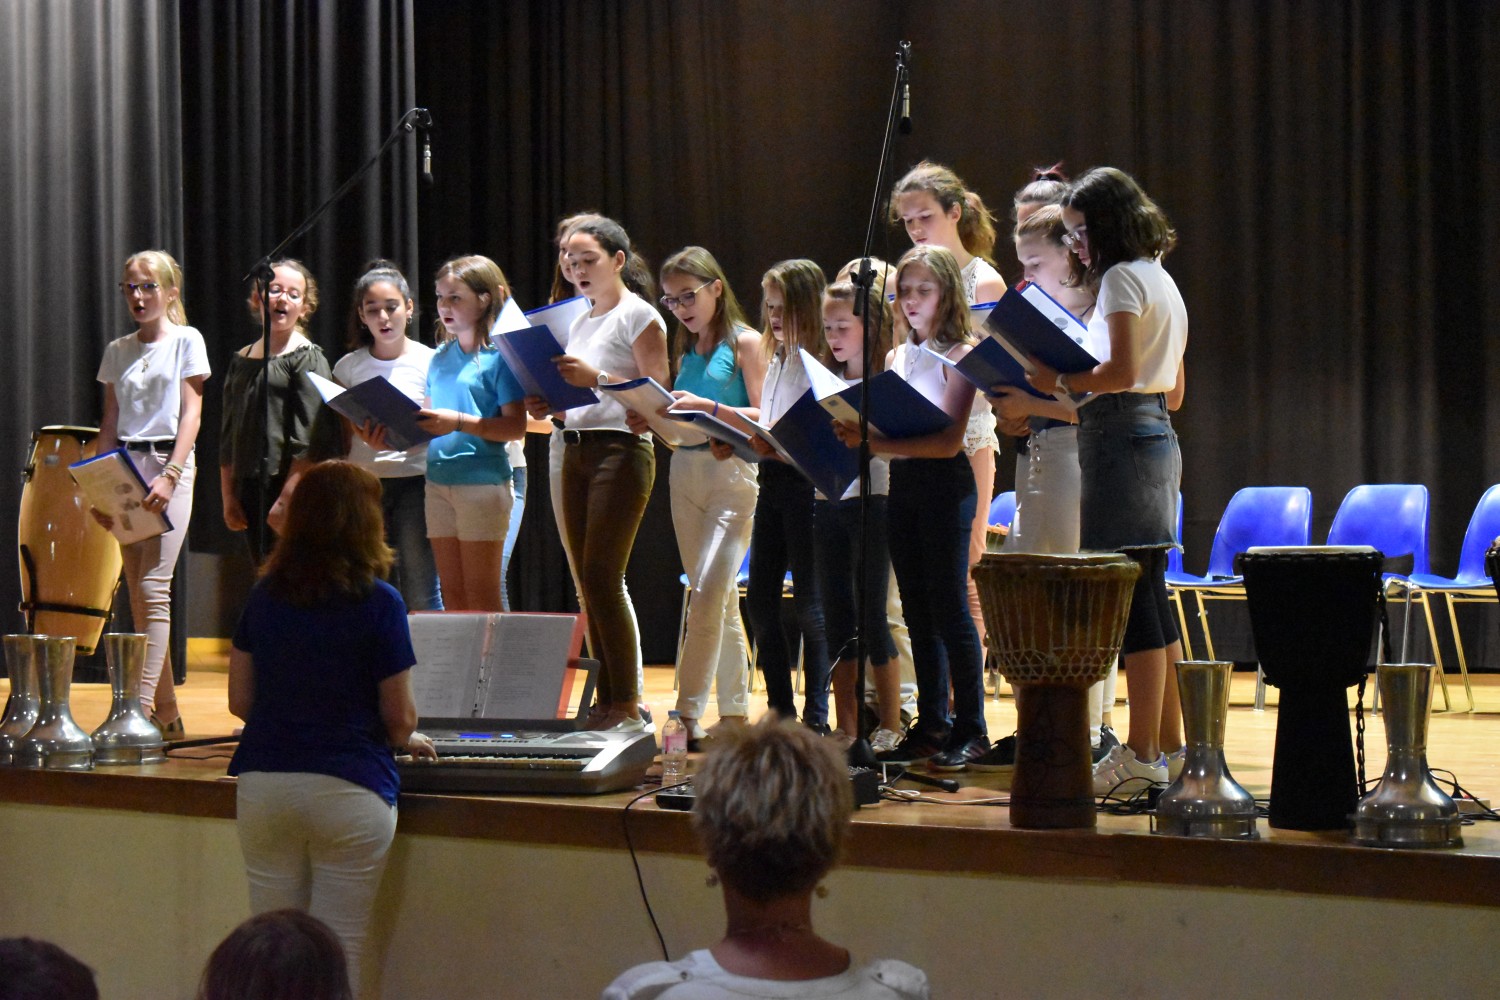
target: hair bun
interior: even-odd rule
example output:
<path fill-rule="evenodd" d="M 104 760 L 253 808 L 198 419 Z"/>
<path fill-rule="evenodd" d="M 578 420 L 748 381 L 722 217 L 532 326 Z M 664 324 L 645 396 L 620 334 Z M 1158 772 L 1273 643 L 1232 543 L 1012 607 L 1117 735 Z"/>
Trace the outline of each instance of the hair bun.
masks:
<path fill-rule="evenodd" d="M 1069 178 L 1063 170 L 1064 161 L 1059 161 L 1050 166 L 1033 168 L 1031 177 L 1031 181 L 1054 181 L 1068 184 Z"/>

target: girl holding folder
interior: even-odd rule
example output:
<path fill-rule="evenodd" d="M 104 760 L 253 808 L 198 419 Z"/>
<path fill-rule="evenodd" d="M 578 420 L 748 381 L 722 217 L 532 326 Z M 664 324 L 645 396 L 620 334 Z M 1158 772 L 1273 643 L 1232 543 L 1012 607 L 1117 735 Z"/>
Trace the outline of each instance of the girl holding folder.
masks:
<path fill-rule="evenodd" d="M 427 532 L 440 579 L 446 609 L 472 611 L 501 611 L 504 546 L 512 510 L 511 468 L 504 443 L 522 438 L 527 430 L 522 387 L 489 339 L 489 332 L 510 294 L 502 270 L 488 257 L 468 255 L 447 260 L 436 273 L 437 337 L 440 343 L 430 362 L 426 385 L 427 409 L 421 410 L 417 421 L 425 430 L 440 435 L 428 443 L 425 502 Z"/>
<path fill-rule="evenodd" d="M 434 350 L 408 336 L 416 309 L 406 277 L 391 262 L 377 259 L 357 281 L 353 291 L 349 333 L 350 350 L 333 367 L 334 380 L 347 388 L 381 376 L 419 405 L 425 401 L 427 374 Z M 358 427 L 350 424 L 353 434 L 347 459 L 373 473 L 380 481 L 387 543 L 397 552 L 392 577 L 408 608 L 414 611 L 443 610 L 435 561 L 427 536 L 425 505 L 427 446 L 424 442 L 404 450 L 388 446 L 382 426 L 367 423 Z"/>
<path fill-rule="evenodd" d="M 182 296 L 183 275 L 180 265 L 164 250 L 146 250 L 127 258 L 120 288 L 137 330 L 108 344 L 96 376 L 104 391 L 104 408 L 97 445 L 98 454 L 123 446 L 149 490 L 143 504 L 150 512 L 166 516 L 173 527 L 164 534 L 121 547 L 134 627 L 149 637 L 140 693 L 141 706 L 165 736 L 179 736 L 184 732 L 168 655 L 172 580 L 191 516 L 195 475 L 194 449 L 201 422 L 203 385 L 211 373 L 205 342 L 199 330 L 187 325 Z M 107 529 L 109 518 L 94 514 Z"/>
<path fill-rule="evenodd" d="M 970 306 L 997 301 L 1005 290 L 1005 283 L 992 264 L 996 235 L 993 218 L 980 196 L 967 188 L 949 167 L 923 160 L 896 184 L 891 197 L 891 220 L 903 224 L 914 245 L 946 247 L 961 270 L 964 301 Z M 998 445 L 995 414 L 983 395 L 976 396 L 966 422 L 963 445 L 976 486 L 975 512 L 969 526 L 968 565 L 976 565 L 986 550 L 988 508 L 993 497 Z M 984 626 L 976 584 L 970 579 L 966 587 L 969 611 L 983 646 Z"/>
<path fill-rule="evenodd" d="M 702 750 L 708 737 L 745 725 L 748 713 L 747 647 L 739 607 L 737 576 L 748 545 L 759 488 L 756 466 L 734 455 L 727 444 L 676 447 L 670 463 L 670 498 L 675 534 L 691 594 L 678 666 L 678 711 L 692 751 Z M 676 369 L 673 409 L 696 410 L 727 418 L 734 412 L 754 421 L 759 415 L 765 364 L 757 332 L 750 327 L 720 265 L 706 248 L 688 247 L 671 256 L 661 267 L 662 306 L 677 319 L 672 346 Z M 705 731 L 701 722 L 711 686 L 717 689 L 719 723 Z M 638 433 L 646 431 L 645 418 L 630 412 L 629 425 Z"/>
<path fill-rule="evenodd" d="M 781 606 L 787 571 L 791 572 L 794 603 L 804 662 L 810 670 L 805 690 L 803 721 L 819 733 L 828 734 L 826 684 L 814 684 L 810 676 L 815 668 L 825 679 L 828 661 L 821 594 L 815 567 L 812 519 L 813 485 L 796 470 L 779 459 L 769 443 L 757 435 L 751 442 L 763 459 L 759 469 L 760 487 L 752 532 L 748 603 L 760 666 L 766 683 L 769 707 L 787 721 L 798 718 L 790 672 L 795 649 L 781 622 Z M 792 259 L 774 264 L 763 277 L 763 327 L 760 346 L 767 363 L 761 406 L 762 424 L 772 427 L 811 386 L 799 351 L 820 351 L 822 297 L 826 282 L 820 266 L 808 259 Z"/>
<path fill-rule="evenodd" d="M 1028 378 L 1040 391 L 1094 394 L 1079 410 L 1079 457 L 1081 473 L 1080 538 L 1083 550 L 1124 551 L 1142 564 L 1122 644 L 1130 709 L 1127 744 L 1115 748 L 1094 767 L 1094 788 L 1101 795 L 1132 778 L 1163 783 L 1169 776 L 1164 748 L 1181 746 L 1181 722 L 1175 682 L 1169 679 L 1169 665 L 1181 657 L 1181 648 L 1164 583 L 1166 554 L 1175 544 L 1175 516 L 1182 460 L 1169 412 L 1182 402 L 1188 321 L 1182 297 L 1160 260 L 1175 244 L 1176 234 L 1163 213 L 1127 173 L 1107 167 L 1090 170 L 1071 186 L 1061 208 L 1066 240 L 1078 260 L 1074 275 L 1098 295 L 1096 311 L 1105 318 L 1110 346 L 1109 358 L 1090 371 L 1064 376 L 1041 364 Z"/>
<path fill-rule="evenodd" d="M 933 770 L 958 771 L 990 749 L 983 709 L 984 695 L 979 637 L 966 602 L 969 526 L 974 516 L 977 488 L 962 444 L 975 393 L 969 380 L 946 373 L 946 367 L 924 347 L 957 363 L 974 344 L 961 272 L 953 255 L 943 247 L 920 245 L 907 252 L 897 265 L 897 306 L 910 325 L 910 339 L 893 353 L 894 369 L 953 420 L 942 432 L 893 440 L 871 435 L 871 451 L 892 456 L 888 506 L 890 553 L 902 599 L 917 676 L 919 716 L 896 748 L 880 756 L 883 761 L 906 764 L 926 760 Z M 850 448 L 859 445 L 858 426 L 839 422 L 835 431 Z M 953 713 L 949 712 L 950 679 L 953 693 Z"/>
<path fill-rule="evenodd" d="M 566 410 L 561 491 L 562 521 L 579 579 L 581 603 L 587 608 L 591 650 L 601 663 L 598 711 L 590 723 L 597 729 L 626 732 L 648 731 L 640 711 L 639 634 L 626 589 L 625 570 L 655 477 L 653 439 L 631 432 L 622 403 L 604 397 L 596 403 Z M 569 330 L 564 354 L 555 359 L 559 373 L 572 385 L 588 388 L 649 375 L 663 384 L 668 378 L 668 350 L 662 320 L 649 303 L 628 289 L 622 276 L 632 252 L 629 237 L 616 221 L 601 217 L 582 220 L 571 229 L 564 244 L 570 280 L 593 307 L 576 318 Z M 527 410 L 538 420 L 550 412 L 545 398 L 526 397 Z"/>

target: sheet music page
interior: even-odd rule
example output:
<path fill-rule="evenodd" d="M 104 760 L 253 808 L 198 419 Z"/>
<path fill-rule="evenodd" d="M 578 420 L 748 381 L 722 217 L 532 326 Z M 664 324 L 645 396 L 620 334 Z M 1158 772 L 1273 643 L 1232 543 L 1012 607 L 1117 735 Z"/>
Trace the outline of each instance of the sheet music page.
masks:
<path fill-rule="evenodd" d="M 496 620 L 495 631 L 485 663 L 485 680 L 480 716 L 488 718 L 531 719 L 550 719 L 556 717 L 574 634 L 576 616 L 563 614 L 502 613 L 493 616 Z"/>
<path fill-rule="evenodd" d="M 413 613 L 407 618 L 417 663 L 412 672 L 414 698 L 419 717 L 427 718 L 473 717 L 478 697 L 477 690 L 489 615 L 481 613 L 444 612 L 440 613 Z"/>

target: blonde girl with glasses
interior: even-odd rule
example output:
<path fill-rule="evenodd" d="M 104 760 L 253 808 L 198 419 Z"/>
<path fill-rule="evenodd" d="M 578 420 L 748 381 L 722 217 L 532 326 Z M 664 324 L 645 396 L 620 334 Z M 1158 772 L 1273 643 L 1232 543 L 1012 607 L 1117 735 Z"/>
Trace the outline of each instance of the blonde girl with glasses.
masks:
<path fill-rule="evenodd" d="M 173 528 L 162 535 L 121 547 L 134 627 L 148 636 L 140 694 L 142 707 L 166 736 L 179 736 L 184 732 L 169 660 L 171 584 L 191 516 L 195 475 L 194 447 L 201 423 L 203 386 L 211 371 L 202 333 L 188 325 L 182 298 L 183 272 L 173 257 L 164 250 L 146 250 L 127 258 L 120 286 L 137 330 L 108 344 L 96 376 L 105 394 L 98 446 L 99 453 L 122 446 L 149 488 L 143 506 L 167 517 Z M 96 518 L 108 528 L 111 520 L 96 513 Z"/>

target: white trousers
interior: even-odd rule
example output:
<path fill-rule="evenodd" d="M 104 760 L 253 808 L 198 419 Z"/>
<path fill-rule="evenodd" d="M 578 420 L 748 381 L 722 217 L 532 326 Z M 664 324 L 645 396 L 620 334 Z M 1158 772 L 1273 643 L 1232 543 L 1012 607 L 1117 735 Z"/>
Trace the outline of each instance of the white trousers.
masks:
<path fill-rule="evenodd" d="M 748 716 L 748 649 L 740 609 L 737 575 L 749 544 L 759 487 L 755 468 L 737 457 L 720 462 L 707 450 L 680 449 L 673 454 L 670 467 L 671 510 L 678 547 L 691 592 L 678 671 L 679 694 L 676 707 L 684 718 L 702 719 L 711 686 L 717 690 L 719 716 Z"/>
<path fill-rule="evenodd" d="M 166 515 L 173 528 L 162 535 L 120 547 L 135 630 L 147 636 L 147 649 L 140 688 L 140 699 L 143 710 L 149 715 L 155 711 L 157 690 L 164 671 L 170 669 L 169 659 L 172 581 L 180 552 L 186 539 L 192 510 L 196 465 L 191 454 L 168 505 Z M 170 455 L 169 449 L 158 452 L 127 451 L 148 487 L 161 473 Z"/>
<path fill-rule="evenodd" d="M 287 908 L 303 910 L 325 922 L 342 943 L 348 963 L 350 982 L 359 994 L 361 962 L 378 888 L 396 828 L 397 809 L 370 790 L 335 777 L 311 773 L 244 772 L 239 776 L 237 794 L 237 828 L 248 879 L 252 914 Z"/>

